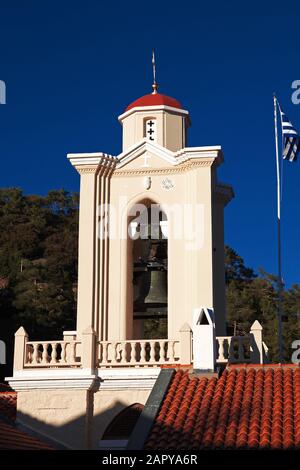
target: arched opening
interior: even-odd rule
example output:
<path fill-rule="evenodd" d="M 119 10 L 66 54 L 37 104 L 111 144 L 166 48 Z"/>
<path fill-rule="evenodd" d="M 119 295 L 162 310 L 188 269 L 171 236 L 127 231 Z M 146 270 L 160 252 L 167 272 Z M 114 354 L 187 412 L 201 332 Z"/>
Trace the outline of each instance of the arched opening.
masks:
<path fill-rule="evenodd" d="M 147 339 L 168 338 L 167 322 L 168 310 L 168 249 L 167 226 L 167 218 L 165 213 L 161 208 L 159 204 L 154 204 L 148 201 L 148 204 L 144 204 L 144 209 L 140 211 L 139 216 L 130 223 L 132 241 L 132 287 L 133 339 Z"/>
<path fill-rule="evenodd" d="M 109 448 L 114 449 L 124 449 L 126 446 L 132 432 L 145 406 L 139 403 L 135 403 L 122 410 L 111 422 L 107 427 L 104 433 L 100 442 L 100 448 L 105 449 Z"/>

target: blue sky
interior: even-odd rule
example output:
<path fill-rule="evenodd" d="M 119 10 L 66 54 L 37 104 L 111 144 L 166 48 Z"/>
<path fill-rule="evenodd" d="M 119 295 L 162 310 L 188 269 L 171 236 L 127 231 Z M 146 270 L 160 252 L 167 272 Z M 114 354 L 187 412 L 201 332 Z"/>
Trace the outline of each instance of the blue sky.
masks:
<path fill-rule="evenodd" d="M 209 7 L 202 1 L 167 1 L 157 2 L 125 1 L 103 2 L 94 0 L 78 1 L 0 1 L 0 79 L 7 83 L 7 105 L 0 105 L 0 156 L 1 160 L 0 187 L 20 186 L 27 193 L 45 194 L 50 189 L 63 187 L 71 191 L 79 189 L 79 177 L 66 160 L 66 153 L 102 151 L 117 155 L 121 148 L 121 128 L 116 118 L 132 100 L 151 91 L 151 49 L 155 47 L 157 58 L 157 76 L 161 92 L 176 98 L 190 111 L 192 122 L 189 137 L 189 146 L 222 145 L 226 161 L 219 173 L 219 180 L 233 184 L 236 198 L 226 209 L 225 241 L 242 255 L 248 265 L 275 273 L 277 268 L 276 213 L 276 178 L 272 95 L 275 90 L 282 106 L 296 128 L 300 128 L 300 106 L 291 102 L 291 83 L 300 78 L 299 61 L 299 9 L 289 3 L 289 14 L 276 7 L 282 2 L 272 3 L 272 10 L 252 1 L 252 10 L 241 10 L 236 2 L 215 2 Z M 284 165 L 283 234 L 283 273 L 287 284 L 300 283 L 300 223 L 299 192 L 300 162 Z"/>

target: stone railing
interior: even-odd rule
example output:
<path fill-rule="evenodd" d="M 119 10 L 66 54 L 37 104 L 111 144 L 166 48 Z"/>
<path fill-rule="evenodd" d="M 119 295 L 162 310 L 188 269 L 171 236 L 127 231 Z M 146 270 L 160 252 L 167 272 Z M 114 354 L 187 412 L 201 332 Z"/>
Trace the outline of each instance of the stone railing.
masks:
<path fill-rule="evenodd" d="M 164 364 L 173 364 L 180 363 L 179 340 L 157 339 L 153 340 L 142 340 L 120 341 L 103 341 L 99 342 L 99 367 L 121 366 L 154 366 Z"/>
<path fill-rule="evenodd" d="M 220 337 L 216 337 L 217 348 L 216 351 L 216 362 L 220 364 L 231 363 L 251 363 L 250 344 L 250 336 L 222 336 Z"/>
<path fill-rule="evenodd" d="M 45 342 L 25 342 L 25 354 L 24 367 L 47 367 L 51 366 L 56 367 L 77 366 L 81 366 L 81 359 L 78 354 L 78 350 L 81 344 L 79 341 L 49 341 Z"/>
<path fill-rule="evenodd" d="M 250 333 L 244 336 L 222 336 L 216 337 L 216 360 L 217 364 L 224 364 L 229 363 L 233 364 L 244 363 L 264 363 L 268 361 L 268 349 L 266 345 L 262 340 L 262 327 L 257 320 L 255 321 L 250 329 Z"/>
<path fill-rule="evenodd" d="M 63 340 L 49 341 L 28 341 L 28 335 L 22 326 L 15 334 L 14 370 L 16 371 L 33 368 L 59 368 L 61 367 L 93 369 L 95 364 L 96 346 L 96 336 L 94 330 L 89 327 L 82 334 L 82 339 L 78 341 L 74 332 L 66 332 Z"/>
<path fill-rule="evenodd" d="M 20 328 L 15 335 L 14 371 L 33 368 L 44 368 L 79 367 L 92 370 L 98 367 L 102 368 L 117 367 L 151 367 L 163 365 L 174 365 L 178 364 L 188 366 L 194 363 L 193 352 L 194 347 L 192 330 L 189 325 L 185 323 L 179 332 L 177 339 L 167 339 L 104 341 L 98 341 L 94 330 L 90 326 L 82 333 L 80 341 L 76 337 L 76 332 L 65 332 L 63 340 L 51 341 L 28 341 L 28 336 L 24 328 Z M 268 361 L 268 350 L 262 339 L 262 326 L 256 321 L 252 326 L 249 334 L 242 336 L 221 336 L 215 337 L 216 344 L 215 355 L 215 364 L 222 365 L 233 363 L 263 363 Z"/>

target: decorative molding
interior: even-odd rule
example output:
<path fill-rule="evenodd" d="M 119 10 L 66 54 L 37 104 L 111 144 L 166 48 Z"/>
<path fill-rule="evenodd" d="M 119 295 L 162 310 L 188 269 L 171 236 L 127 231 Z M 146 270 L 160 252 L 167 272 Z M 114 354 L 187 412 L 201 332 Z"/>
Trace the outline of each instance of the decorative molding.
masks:
<path fill-rule="evenodd" d="M 175 183 L 170 179 L 168 178 L 164 178 L 161 184 L 161 185 L 163 189 L 168 191 L 173 189 L 175 187 Z"/>
<path fill-rule="evenodd" d="M 80 175 L 85 174 L 92 173 L 96 174 L 98 169 L 98 166 L 89 166 L 91 167 L 85 166 L 75 166 L 76 169 Z"/>
<path fill-rule="evenodd" d="M 165 161 L 169 164 L 175 167 L 191 160 L 194 161 L 212 160 L 219 164 L 223 161 L 223 154 L 220 146 L 210 147 L 191 147 L 184 148 L 176 152 L 173 152 L 156 143 L 152 143 L 143 138 L 142 140 L 116 157 L 116 169 L 117 171 L 129 163 L 147 152 L 151 153 Z"/>
<path fill-rule="evenodd" d="M 140 368 L 126 369 L 122 368 L 108 369 L 98 369 L 98 374 L 100 381 L 100 390 L 122 390 L 135 389 L 152 390 L 153 387 L 156 381 L 161 369 L 158 367 L 153 367 L 149 368 Z"/>
<path fill-rule="evenodd" d="M 141 106 L 132 108 L 120 115 L 118 117 L 119 122 L 120 122 L 133 113 L 137 112 L 154 111 L 158 111 L 162 110 L 171 112 L 176 114 L 189 116 L 189 112 L 186 110 L 169 106 L 165 105 L 155 105 L 153 106 Z"/>
<path fill-rule="evenodd" d="M 17 392 L 22 391 L 44 389 L 50 390 L 55 389 L 67 389 L 92 390 L 97 386 L 98 381 L 97 374 L 90 370 L 84 369 L 76 369 L 69 368 L 62 370 L 53 369 L 43 370 L 39 369 L 18 371 L 11 377 L 6 378 L 12 388 Z"/>
<path fill-rule="evenodd" d="M 98 369 L 94 371 L 89 369 L 75 369 L 71 368 L 63 369 L 41 369 L 16 371 L 13 377 L 6 378 L 10 385 L 15 391 L 38 390 L 68 389 L 89 390 L 95 391 L 99 389 L 102 390 L 122 390 L 135 389 L 152 390 L 161 369 L 158 367 L 123 369 L 125 368 Z"/>
<path fill-rule="evenodd" d="M 121 168 L 130 162 L 147 152 L 152 153 L 162 159 L 171 164 L 175 164 L 176 160 L 174 156 L 174 152 L 171 151 L 160 145 L 156 143 L 152 143 L 144 138 L 139 142 L 125 151 L 120 154 L 117 158 L 117 163 L 116 168 Z"/>
<path fill-rule="evenodd" d="M 112 168 L 116 165 L 117 159 L 111 155 L 103 153 L 79 153 L 77 154 L 68 154 L 67 157 L 71 164 L 75 167 L 79 174 L 93 173 L 97 173 L 101 168 L 112 167 Z"/>
<path fill-rule="evenodd" d="M 151 168 L 147 169 L 143 168 L 136 168 L 124 170 L 115 170 L 113 173 L 113 177 L 136 176 L 146 176 L 180 174 L 192 170 L 197 167 L 208 167 L 212 166 L 214 162 L 213 158 L 207 159 L 199 161 L 195 161 L 180 165 L 171 167 Z"/>

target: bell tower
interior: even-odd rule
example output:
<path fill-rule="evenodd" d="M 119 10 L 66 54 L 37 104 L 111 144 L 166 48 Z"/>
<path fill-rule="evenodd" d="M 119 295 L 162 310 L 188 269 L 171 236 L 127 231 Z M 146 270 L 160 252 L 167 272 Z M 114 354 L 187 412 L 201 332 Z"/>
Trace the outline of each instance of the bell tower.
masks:
<path fill-rule="evenodd" d="M 217 179 L 217 168 L 224 161 L 221 146 L 187 147 L 187 131 L 190 124 L 189 112 L 175 99 L 157 92 L 157 83 L 153 84 L 153 92 L 132 102 L 119 117 L 123 130 L 123 152 L 117 156 L 101 153 L 68 155 L 69 160 L 81 175 L 80 207 L 77 335 L 90 325 L 94 328 L 100 341 L 150 339 L 144 337 L 145 325 L 142 318 L 137 318 L 135 304 L 137 298 L 141 299 L 141 290 L 145 291 L 147 275 L 148 288 L 160 292 L 167 292 L 167 337 L 176 339 L 183 324 L 191 325 L 194 310 L 203 307 L 213 309 L 215 313 L 217 334 L 225 334 L 225 292 L 223 218 L 224 207 L 234 196 L 231 187 L 219 183 Z M 136 241 L 151 223 L 151 213 L 152 208 L 158 213 L 155 224 L 166 249 L 166 257 L 159 259 L 153 255 L 154 245 L 158 248 L 149 231 L 139 247 Z M 145 250 L 148 245 L 148 258 L 137 257 L 138 250 Z M 158 285 L 158 279 L 167 279 L 167 285 L 163 287 Z M 152 315 L 166 315 L 157 309 Z M 141 220 L 146 214 L 150 219 Z M 150 297 L 146 291 L 144 299 Z"/>
<path fill-rule="evenodd" d="M 85 449 L 112 448 L 110 437 L 121 413 L 142 408 L 159 377 L 171 371 L 161 370 L 165 365 L 170 369 L 182 366 L 214 370 L 217 364 L 226 364 L 226 345 L 228 341 L 225 318 L 224 225 L 224 208 L 233 196 L 232 187 L 218 182 L 217 169 L 224 162 L 220 145 L 187 147 L 187 132 L 190 122 L 189 114 L 176 99 L 159 93 L 154 79 L 153 92 L 132 102 L 119 117 L 123 132 L 122 152 L 116 156 L 102 152 L 69 154 L 67 158 L 80 175 L 80 189 L 77 320 L 76 331 L 63 332 L 63 339 L 31 341 L 22 327 L 15 336 L 14 376 L 9 379 L 11 386 L 18 391 L 18 420 L 70 448 Z M 128 434 L 115 442 L 116 448 L 125 448 Z"/>

